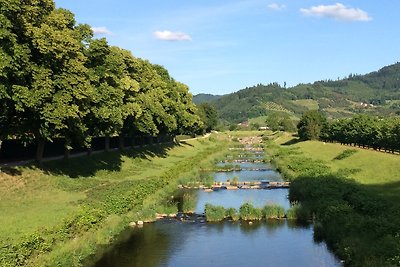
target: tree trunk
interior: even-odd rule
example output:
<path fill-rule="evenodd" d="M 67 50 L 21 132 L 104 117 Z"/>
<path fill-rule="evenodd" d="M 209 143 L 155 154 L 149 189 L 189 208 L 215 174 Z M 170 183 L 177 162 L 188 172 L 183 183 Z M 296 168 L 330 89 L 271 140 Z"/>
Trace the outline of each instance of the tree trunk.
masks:
<path fill-rule="evenodd" d="M 125 137 L 122 135 L 120 135 L 119 138 L 119 150 L 122 151 L 123 151 L 125 146 L 124 141 Z"/>
<path fill-rule="evenodd" d="M 91 156 L 93 151 L 91 147 L 87 149 L 87 156 Z"/>
<path fill-rule="evenodd" d="M 105 150 L 107 153 L 110 149 L 110 138 L 107 134 L 107 136 L 105 136 Z"/>
<path fill-rule="evenodd" d="M 45 140 L 43 139 L 39 139 L 38 141 L 36 155 L 36 161 L 39 163 L 41 163 L 43 159 L 44 150 L 45 146 Z"/>

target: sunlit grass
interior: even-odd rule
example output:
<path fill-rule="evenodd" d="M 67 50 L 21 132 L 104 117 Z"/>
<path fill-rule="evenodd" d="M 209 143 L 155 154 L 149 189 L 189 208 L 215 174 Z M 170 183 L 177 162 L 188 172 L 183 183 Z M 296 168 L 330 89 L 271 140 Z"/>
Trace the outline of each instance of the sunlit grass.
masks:
<path fill-rule="evenodd" d="M 341 169 L 353 169 L 358 171 L 351 174 L 350 177 L 363 184 L 381 184 L 393 182 L 400 182 L 400 155 L 395 155 L 387 153 L 366 149 L 351 147 L 338 144 L 326 143 L 314 141 L 309 141 L 296 144 L 294 147 L 298 147 L 303 152 L 305 156 L 317 160 L 322 160 L 326 164 L 331 167 L 333 171 L 337 171 Z M 350 148 L 356 150 L 357 152 L 350 156 L 341 160 L 332 160 L 337 156 Z"/>
<path fill-rule="evenodd" d="M 126 151 L 122 155 L 118 152 L 112 152 L 97 154 L 90 157 L 72 158 L 66 162 L 62 160 L 46 163 L 43 170 L 33 166 L 19 167 L 15 170 L 20 174 L 9 175 L 4 172 L 0 173 L 0 239 L 17 240 L 24 235 L 60 224 L 64 219 L 77 210 L 79 206 L 78 202 L 87 198 L 87 193 L 111 184 L 117 184 L 127 180 L 154 179 L 183 160 L 194 156 L 208 147 L 216 144 L 207 140 L 191 140 L 178 146 L 171 147 L 167 146 L 162 149 L 157 147 L 148 148 L 153 153 L 145 153 L 135 156 L 134 150 Z"/>

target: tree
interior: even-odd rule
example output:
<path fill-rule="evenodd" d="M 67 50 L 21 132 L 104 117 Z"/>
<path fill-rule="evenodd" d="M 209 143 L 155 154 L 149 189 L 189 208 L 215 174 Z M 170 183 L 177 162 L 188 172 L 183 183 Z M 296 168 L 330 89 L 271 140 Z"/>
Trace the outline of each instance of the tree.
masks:
<path fill-rule="evenodd" d="M 274 131 L 277 131 L 281 130 L 289 132 L 294 132 L 296 129 L 292 119 L 291 119 L 289 114 L 285 112 L 272 112 L 267 116 L 266 123 L 269 128 Z"/>
<path fill-rule="evenodd" d="M 320 112 L 316 110 L 310 110 L 303 114 L 297 126 L 300 139 L 305 140 L 319 140 L 324 126 L 326 123 L 326 117 Z"/>
<path fill-rule="evenodd" d="M 209 132 L 217 126 L 218 122 L 218 113 L 215 107 L 211 105 L 208 103 L 202 103 L 198 105 L 197 104 L 198 113 L 204 125 L 205 126 L 203 128 L 205 132 Z"/>
<path fill-rule="evenodd" d="M 82 121 L 88 112 L 92 90 L 88 78 L 88 71 L 84 64 L 86 59 L 83 53 L 83 42 L 82 27 L 76 26 L 73 14 L 67 10 L 54 8 L 54 2 L 50 0 L 41 0 L 30 2 L 16 0 L 6 4 L 2 3 L 1 18 L 5 24 L 6 37 L 2 46 L 2 53 L 6 59 L 6 66 L 2 70 L 2 77 L 0 82 L 2 86 L 2 102 L 6 102 L 6 110 L 8 119 L 17 118 L 14 135 L 38 141 L 37 160 L 41 161 L 44 149 L 44 142 L 58 136 L 63 136 L 66 140 L 65 148 L 69 149 L 73 138 L 84 144 L 88 141 L 85 134 L 87 128 Z"/>

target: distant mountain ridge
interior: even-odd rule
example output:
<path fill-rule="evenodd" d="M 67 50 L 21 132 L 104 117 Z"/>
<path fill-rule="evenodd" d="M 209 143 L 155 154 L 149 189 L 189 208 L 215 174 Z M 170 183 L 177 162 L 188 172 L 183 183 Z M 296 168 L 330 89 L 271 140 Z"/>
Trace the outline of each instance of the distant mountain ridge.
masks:
<path fill-rule="evenodd" d="M 319 81 L 307 84 L 301 84 L 287 89 L 282 87 L 276 83 L 266 85 L 260 84 L 240 90 L 230 94 L 220 96 L 216 96 L 208 94 L 202 94 L 194 96 L 193 101 L 196 103 L 209 102 L 217 108 L 221 119 L 231 122 L 240 122 L 248 119 L 267 115 L 274 111 L 286 112 L 296 117 L 300 117 L 305 111 L 312 109 L 318 109 L 326 113 L 328 117 L 334 118 L 347 117 L 357 113 L 368 113 L 385 116 L 394 115 L 400 115 L 400 63 L 396 63 L 385 67 L 377 71 L 362 75 L 350 74 L 347 78 L 335 81 L 331 80 Z"/>
<path fill-rule="evenodd" d="M 193 102 L 196 104 L 200 104 L 206 102 L 210 102 L 214 100 L 216 100 L 222 96 L 220 95 L 205 94 L 201 93 L 202 94 L 198 94 L 193 97 Z"/>

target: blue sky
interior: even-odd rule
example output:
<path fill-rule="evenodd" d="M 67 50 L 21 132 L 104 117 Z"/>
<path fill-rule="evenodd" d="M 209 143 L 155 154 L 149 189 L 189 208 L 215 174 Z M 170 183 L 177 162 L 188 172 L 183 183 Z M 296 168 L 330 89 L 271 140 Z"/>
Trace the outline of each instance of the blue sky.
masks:
<path fill-rule="evenodd" d="M 149 0 L 143 1 L 121 0 L 56 0 L 56 5 L 70 10 L 75 13 L 77 22 L 90 24 L 96 32 L 96 37 L 106 37 L 111 45 L 115 45 L 132 51 L 133 55 L 164 66 L 175 79 L 188 85 L 193 94 L 201 93 L 226 94 L 259 83 L 286 82 L 288 86 L 325 79 L 335 79 L 346 76 L 351 73 L 361 74 L 376 70 L 384 66 L 400 61 L 400 36 L 399 32 L 400 18 L 398 14 L 400 4 L 399 0 L 387 0 L 383 1 L 369 0 L 330 1 L 298 0 L 275 1 L 255 0 L 206 0 L 182 1 Z"/>

